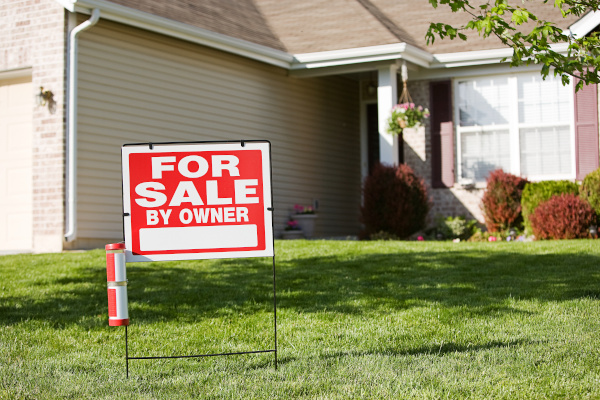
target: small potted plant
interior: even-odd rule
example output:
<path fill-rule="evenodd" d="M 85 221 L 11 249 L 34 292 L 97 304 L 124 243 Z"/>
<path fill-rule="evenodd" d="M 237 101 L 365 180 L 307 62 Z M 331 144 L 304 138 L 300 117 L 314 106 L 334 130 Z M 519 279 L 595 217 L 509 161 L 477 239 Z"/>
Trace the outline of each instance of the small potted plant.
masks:
<path fill-rule="evenodd" d="M 388 133 L 395 135 L 400 135 L 405 128 L 417 128 L 424 124 L 425 119 L 427 119 L 430 114 L 428 109 L 421 106 L 415 106 L 415 103 L 399 103 L 393 107 L 390 118 L 388 120 Z"/>
<path fill-rule="evenodd" d="M 286 225 L 284 229 L 283 236 L 284 239 L 299 239 L 303 238 L 303 233 L 297 221 L 291 218 L 290 218 Z"/>
<path fill-rule="evenodd" d="M 314 232 L 315 224 L 317 216 L 314 208 L 310 206 L 304 206 L 297 203 L 294 207 L 294 213 L 293 218 L 297 221 L 300 228 L 303 232 L 306 238 L 312 238 Z"/>

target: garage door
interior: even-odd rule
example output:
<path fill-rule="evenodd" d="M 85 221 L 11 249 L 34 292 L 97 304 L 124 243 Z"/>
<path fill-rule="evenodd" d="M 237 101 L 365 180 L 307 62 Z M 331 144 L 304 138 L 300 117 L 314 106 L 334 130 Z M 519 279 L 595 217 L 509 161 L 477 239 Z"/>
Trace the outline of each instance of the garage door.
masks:
<path fill-rule="evenodd" d="M 0 81 L 0 251 L 32 251 L 32 214 L 33 193 L 32 186 L 32 127 L 33 93 L 31 80 L 27 78 Z"/>

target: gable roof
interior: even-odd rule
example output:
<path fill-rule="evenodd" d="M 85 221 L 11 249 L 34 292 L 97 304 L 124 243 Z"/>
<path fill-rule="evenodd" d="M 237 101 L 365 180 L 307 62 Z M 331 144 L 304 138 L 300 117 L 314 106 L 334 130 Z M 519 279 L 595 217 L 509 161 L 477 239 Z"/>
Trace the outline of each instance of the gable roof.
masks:
<path fill-rule="evenodd" d="M 204 0 L 200 1 L 188 0 L 109 0 L 113 3 L 117 4 L 147 13 L 218 33 L 248 41 L 282 51 L 287 51 L 286 47 L 270 29 L 268 22 L 257 7 L 253 0 Z"/>
<path fill-rule="evenodd" d="M 455 25 L 468 22 L 469 15 L 464 13 L 451 13 L 447 6 L 432 7 L 427 0 L 183 0 L 56 0 L 72 12 L 90 13 L 93 8 L 100 9 L 104 18 L 173 36 L 290 69 L 306 69 L 404 58 L 425 67 L 435 66 L 468 65 L 472 56 L 472 64 L 495 62 L 511 52 L 495 37 L 484 39 L 470 32 L 468 40 L 437 40 L 430 46 L 426 45 L 425 34 L 431 22 L 443 22 Z M 526 7 L 541 18 L 557 21 L 560 28 L 567 29 L 578 21 L 577 17 L 562 18 L 559 11 L 539 0 L 524 0 Z M 585 34 L 600 23 L 600 13 L 590 13 L 579 21 L 578 34 Z M 476 5 L 488 0 L 471 0 Z M 442 60 L 455 60 L 447 65 Z"/>

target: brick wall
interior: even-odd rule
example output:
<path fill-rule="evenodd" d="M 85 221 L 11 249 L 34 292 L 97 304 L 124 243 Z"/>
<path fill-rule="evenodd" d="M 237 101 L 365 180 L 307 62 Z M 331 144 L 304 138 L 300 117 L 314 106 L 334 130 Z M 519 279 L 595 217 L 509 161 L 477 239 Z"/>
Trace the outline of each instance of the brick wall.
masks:
<path fill-rule="evenodd" d="M 430 133 L 429 125 L 426 123 L 424 127 L 403 130 L 404 140 L 404 157 L 405 163 L 412 167 L 417 175 L 421 176 L 431 187 L 431 144 L 429 139 Z M 414 104 L 429 108 L 429 90 L 428 81 L 420 81 L 412 82 L 409 80 L 408 85 L 408 89 Z"/>
<path fill-rule="evenodd" d="M 64 195 L 64 130 L 65 61 L 66 47 L 65 34 L 66 28 L 64 8 L 53 0 L 8 0 L 0 3 L 0 72 L 22 69 L 31 69 L 33 87 L 38 91 L 40 86 L 53 92 L 55 104 L 52 111 L 47 107 L 34 107 L 33 116 L 33 241 L 34 251 L 62 251 L 64 223 L 63 199 Z"/>

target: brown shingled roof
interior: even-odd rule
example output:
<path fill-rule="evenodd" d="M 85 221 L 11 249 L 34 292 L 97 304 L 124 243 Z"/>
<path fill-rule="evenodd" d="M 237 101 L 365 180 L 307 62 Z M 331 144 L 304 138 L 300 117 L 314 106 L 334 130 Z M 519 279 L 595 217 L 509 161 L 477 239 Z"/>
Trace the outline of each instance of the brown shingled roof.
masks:
<path fill-rule="evenodd" d="M 270 23 L 273 30 L 286 45 L 290 53 L 295 54 L 362 47 L 401 42 L 398 37 L 391 32 L 357 0 L 255 0 L 257 5 Z"/>
<path fill-rule="evenodd" d="M 431 22 L 449 23 L 455 26 L 466 23 L 471 17 L 463 12 L 452 13 L 449 7 L 445 5 L 440 5 L 435 9 L 430 5 L 428 0 L 370 0 L 381 9 L 385 11 L 396 24 L 401 25 L 410 32 L 417 43 L 431 53 L 446 53 L 493 49 L 505 47 L 495 36 L 484 39 L 473 33 L 467 33 L 468 41 L 457 39 L 452 40 L 448 39 L 441 40 L 437 39 L 431 46 L 426 45 L 425 35 Z M 560 11 L 552 6 L 552 2 L 545 4 L 540 0 L 525 0 L 523 6 L 542 19 L 555 21 L 560 28 L 566 29 L 578 19 L 577 17 L 562 18 Z M 476 7 L 481 4 L 489 2 L 485 0 L 471 0 L 471 4 Z M 513 4 L 519 5 L 517 0 Z M 478 8 L 474 12 L 479 12 Z"/>
<path fill-rule="evenodd" d="M 272 32 L 267 21 L 257 7 L 254 0 L 135 0 L 109 0 L 110 2 L 169 19 L 230 36 L 236 38 L 241 39 L 283 51 L 289 51 L 275 33 Z"/>
<path fill-rule="evenodd" d="M 426 46 L 425 34 L 431 22 L 442 22 L 454 24 L 464 24 L 470 17 L 464 13 L 451 13 L 449 7 L 441 5 L 434 10 L 427 0 L 171 0 L 110 0 L 111 2 L 173 20 L 293 54 L 297 54 L 399 43 L 407 43 L 433 53 L 445 53 L 502 48 L 500 41 L 495 38 L 483 39 L 472 33 L 467 42 L 460 40 L 436 40 L 432 46 Z M 565 29 L 576 21 L 577 17 L 561 18 L 559 11 L 539 0 L 525 0 L 525 6 L 541 18 L 557 21 L 559 27 Z M 476 5 L 487 0 L 472 0 Z"/>

